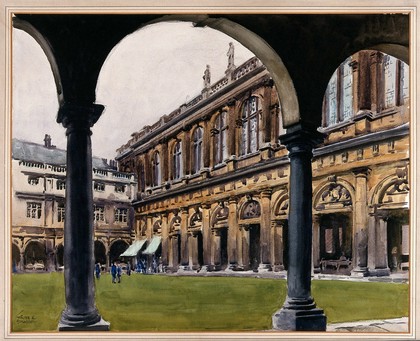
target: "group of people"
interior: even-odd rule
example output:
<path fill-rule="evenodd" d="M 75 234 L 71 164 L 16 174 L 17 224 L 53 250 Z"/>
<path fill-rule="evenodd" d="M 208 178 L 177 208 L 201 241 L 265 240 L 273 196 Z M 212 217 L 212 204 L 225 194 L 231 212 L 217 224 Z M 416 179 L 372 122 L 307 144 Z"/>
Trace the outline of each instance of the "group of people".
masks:
<path fill-rule="evenodd" d="M 137 273 L 148 274 L 158 273 L 163 272 L 163 266 L 161 261 L 159 258 L 159 262 L 154 256 L 153 259 L 148 269 L 147 264 L 147 263 L 145 259 L 139 259 L 137 263 L 136 271 Z"/>
<path fill-rule="evenodd" d="M 143 259 L 139 259 L 136 266 L 135 270 L 137 273 L 148 274 L 163 272 L 162 262 L 159 259 L 159 263 L 156 258 L 153 258 L 149 268 L 147 268 L 147 262 Z M 111 266 L 110 271 L 112 278 L 112 283 L 121 283 L 121 279 L 123 271 L 122 264 L 113 262 Z M 95 264 L 95 268 L 94 270 L 96 279 L 100 280 L 102 270 L 100 262 Z M 127 264 L 126 273 L 129 277 L 132 271 L 130 262 Z"/>
<path fill-rule="evenodd" d="M 111 268 L 110 271 L 112 278 L 112 283 L 121 283 L 121 278 L 123 271 L 121 264 L 119 263 L 112 262 Z M 96 262 L 95 267 L 95 276 L 99 281 L 101 274 L 101 264 Z M 129 277 L 131 274 L 131 266 L 129 262 L 127 265 L 126 273 Z"/>

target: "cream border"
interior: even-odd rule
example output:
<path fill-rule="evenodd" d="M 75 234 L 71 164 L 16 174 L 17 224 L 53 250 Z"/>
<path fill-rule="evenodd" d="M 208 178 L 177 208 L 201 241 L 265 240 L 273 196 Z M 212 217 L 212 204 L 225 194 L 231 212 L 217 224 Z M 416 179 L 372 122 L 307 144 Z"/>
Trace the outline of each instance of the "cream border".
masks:
<path fill-rule="evenodd" d="M 31 333 L 19 334 L 10 332 L 10 281 L 11 266 L 7 261 L 10 257 L 10 211 L 10 182 L 11 164 L 10 159 L 11 113 L 11 73 L 10 66 L 11 58 L 10 21 L 12 12 L 46 13 L 50 12 L 69 13 L 178 13 L 186 14 L 193 13 L 265 13 L 352 13 L 409 12 L 412 17 L 411 28 L 412 44 L 410 53 L 411 99 L 412 114 L 411 121 L 411 161 L 410 165 L 411 177 L 411 196 L 412 208 L 410 214 L 411 226 L 417 226 L 420 222 L 416 211 L 419 191 L 417 184 L 420 178 L 416 171 L 420 166 L 416 153 L 419 147 L 417 120 L 417 105 L 419 97 L 417 83 L 419 79 L 418 68 L 419 35 L 417 35 L 417 25 L 419 21 L 417 10 L 420 0 L 403 1 L 381 0 L 348 0 L 343 7 L 338 0 L 265 0 L 263 4 L 257 0 L 202 0 L 199 5 L 192 0 L 124 0 L 120 1 L 112 0 L 4 0 L 1 5 L 0 40 L 4 49 L 0 57 L 2 80 L 0 84 L 0 93 L 1 115 L 0 126 L 2 133 L 2 147 L 0 147 L 0 156 L 3 165 L 0 169 L 0 189 L 3 195 L 0 207 L 0 218 L 4 228 L 0 230 L 0 244 L 4 246 L 0 258 L 0 292 L 0 338 L 22 340 L 31 339 L 113 339 L 250 339 L 347 339 L 351 338 L 366 339 L 417 339 L 420 335 L 416 328 L 420 321 L 417 311 L 417 284 L 420 280 L 418 272 L 412 264 L 410 281 L 411 307 L 410 334 L 364 334 L 330 333 L 324 335 L 309 333 L 273 333 L 269 332 L 259 333 L 191 333 L 187 334 L 175 333 L 144 334 L 124 333 L 97 333 L 57 334 Z M 417 262 L 419 255 L 416 249 L 420 248 L 420 239 L 413 227 L 411 234 L 411 258 Z"/>

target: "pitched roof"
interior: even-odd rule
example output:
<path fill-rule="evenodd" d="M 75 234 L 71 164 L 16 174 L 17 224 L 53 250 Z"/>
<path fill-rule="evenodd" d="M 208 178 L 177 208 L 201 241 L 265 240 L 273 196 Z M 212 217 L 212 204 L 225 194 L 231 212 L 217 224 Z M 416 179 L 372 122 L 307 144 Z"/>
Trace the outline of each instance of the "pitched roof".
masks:
<path fill-rule="evenodd" d="M 12 158 L 16 160 L 28 161 L 46 164 L 62 166 L 66 166 L 66 150 L 61 149 L 57 148 L 48 148 L 43 145 L 13 138 L 12 141 Z M 106 160 L 96 157 L 92 157 L 93 168 L 100 169 L 113 169 L 107 164 Z"/>

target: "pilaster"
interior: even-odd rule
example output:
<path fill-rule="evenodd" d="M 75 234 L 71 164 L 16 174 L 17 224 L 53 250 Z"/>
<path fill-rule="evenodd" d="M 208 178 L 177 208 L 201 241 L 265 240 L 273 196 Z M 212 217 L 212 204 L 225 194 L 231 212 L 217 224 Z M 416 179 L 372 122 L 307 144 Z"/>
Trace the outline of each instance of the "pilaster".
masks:
<path fill-rule="evenodd" d="M 259 266 L 258 271 L 271 271 L 272 269 L 270 258 L 270 243 L 273 241 L 270 241 L 271 217 L 271 199 L 272 189 L 266 189 L 261 192 L 260 197 L 261 201 L 260 232 L 260 238 L 261 262 Z"/>

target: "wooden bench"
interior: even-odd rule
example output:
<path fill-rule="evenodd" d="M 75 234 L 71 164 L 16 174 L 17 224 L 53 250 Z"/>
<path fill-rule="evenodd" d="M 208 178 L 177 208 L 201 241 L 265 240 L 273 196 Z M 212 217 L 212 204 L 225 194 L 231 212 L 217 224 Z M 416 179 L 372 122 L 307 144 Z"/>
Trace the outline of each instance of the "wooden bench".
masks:
<path fill-rule="evenodd" d="M 331 267 L 336 269 L 336 271 L 339 271 L 340 267 L 344 267 L 348 268 L 351 264 L 351 261 L 347 259 L 340 259 L 338 260 L 321 260 L 321 270 L 325 270 L 327 267 Z"/>

